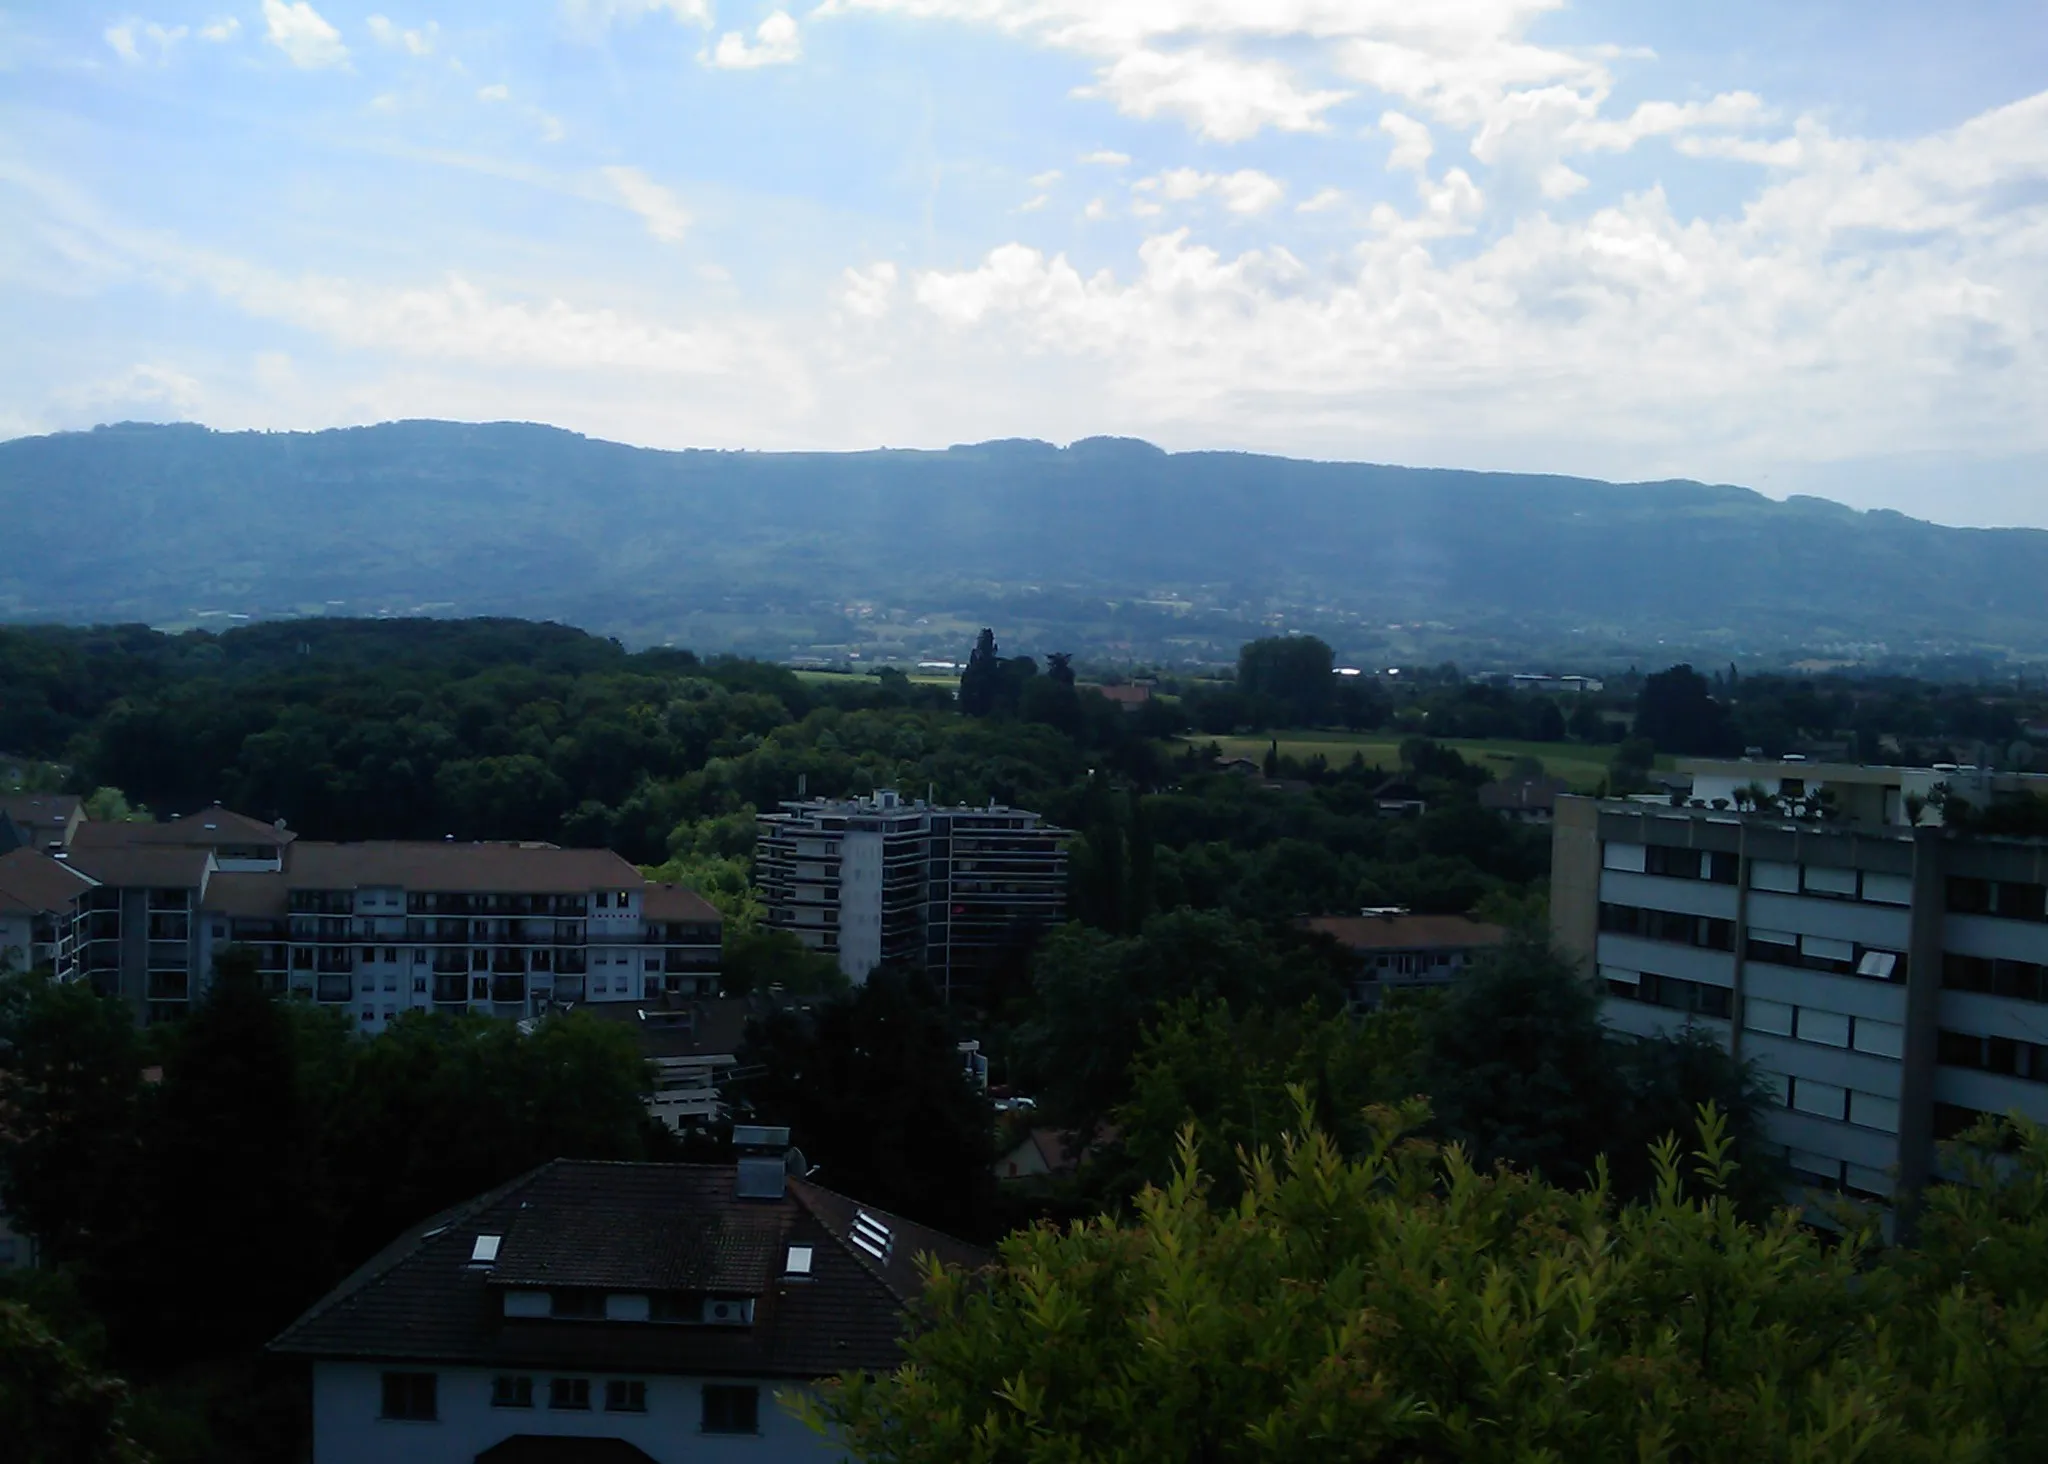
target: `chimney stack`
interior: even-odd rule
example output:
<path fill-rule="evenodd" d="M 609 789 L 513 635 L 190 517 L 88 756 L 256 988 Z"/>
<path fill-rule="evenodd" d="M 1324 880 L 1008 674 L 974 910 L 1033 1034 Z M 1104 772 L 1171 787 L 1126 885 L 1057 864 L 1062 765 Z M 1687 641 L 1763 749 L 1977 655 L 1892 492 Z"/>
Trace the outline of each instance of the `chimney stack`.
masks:
<path fill-rule="evenodd" d="M 790 1128 L 777 1126 L 734 1125 L 733 1142 L 737 1156 L 734 1193 L 737 1198 L 779 1200 L 786 1194 L 787 1158 L 790 1148 Z"/>

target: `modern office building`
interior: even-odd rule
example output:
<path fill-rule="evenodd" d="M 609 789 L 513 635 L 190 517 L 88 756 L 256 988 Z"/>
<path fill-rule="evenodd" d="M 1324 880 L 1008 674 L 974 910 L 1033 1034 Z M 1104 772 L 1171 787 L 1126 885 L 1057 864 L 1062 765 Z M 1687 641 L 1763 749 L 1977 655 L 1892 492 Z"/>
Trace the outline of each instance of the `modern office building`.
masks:
<path fill-rule="evenodd" d="M 1553 834 L 1552 917 L 1555 942 L 1604 984 L 1604 1019 L 1629 1033 L 1702 1030 L 1766 1076 L 1777 1096 L 1769 1127 L 1801 1185 L 1882 1200 L 1923 1186 L 1934 1165 L 1934 1144 L 1986 1113 L 2048 1117 L 2048 840 L 1973 837 L 1940 827 L 1898 827 L 1880 798 L 1867 821 L 1812 821 L 1708 807 L 1671 808 L 1569 797 L 1559 800 Z"/>
<path fill-rule="evenodd" d="M 1064 917 L 1067 831 L 1045 824 L 1037 813 L 1005 807 L 937 806 L 886 790 L 853 800 L 814 799 L 784 802 L 780 812 L 760 816 L 755 883 L 773 926 L 791 931 L 807 944 L 836 958 L 842 971 L 857 982 L 885 961 L 920 967 L 947 996 L 971 991 L 1000 957 Z"/>
<path fill-rule="evenodd" d="M 146 1021 L 176 1018 L 202 993 L 222 946 L 250 947 L 269 988 L 349 1010 L 360 1030 L 375 1031 L 406 1010 L 474 1010 L 519 1018 L 580 1003 L 682 999 L 716 995 L 722 918 L 701 896 L 680 887 L 653 884 L 615 853 L 531 843 L 387 842 L 338 844 L 299 840 L 290 831 L 217 808 L 167 823 L 83 823 L 59 856 L 17 851 L 10 859 L 40 859 L 43 885 L 72 881 L 70 910 L 48 912 L 57 972 L 129 999 Z"/>

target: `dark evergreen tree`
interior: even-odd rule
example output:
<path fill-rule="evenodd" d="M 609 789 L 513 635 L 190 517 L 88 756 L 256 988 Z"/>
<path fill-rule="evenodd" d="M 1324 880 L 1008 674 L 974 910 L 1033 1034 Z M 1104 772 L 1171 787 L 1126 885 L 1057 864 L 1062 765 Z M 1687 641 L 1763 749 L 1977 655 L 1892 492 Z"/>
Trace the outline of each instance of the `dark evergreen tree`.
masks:
<path fill-rule="evenodd" d="M 1706 756 L 1728 755 L 1741 750 L 1725 706 L 1712 697 L 1709 682 L 1687 663 L 1645 677 L 1637 702 L 1634 737 L 1649 739 L 1659 751 Z"/>
<path fill-rule="evenodd" d="M 1000 693 L 1001 672 L 999 651 L 993 628 L 982 628 L 960 678 L 958 700 L 959 709 L 967 715 L 980 717 L 990 715 L 996 708 Z"/>
<path fill-rule="evenodd" d="M 1314 725 L 1327 719 L 1334 695 L 1334 651 L 1324 642 L 1314 636 L 1288 636 L 1259 639 L 1241 647 L 1238 666 L 1238 691 L 1279 725 Z"/>

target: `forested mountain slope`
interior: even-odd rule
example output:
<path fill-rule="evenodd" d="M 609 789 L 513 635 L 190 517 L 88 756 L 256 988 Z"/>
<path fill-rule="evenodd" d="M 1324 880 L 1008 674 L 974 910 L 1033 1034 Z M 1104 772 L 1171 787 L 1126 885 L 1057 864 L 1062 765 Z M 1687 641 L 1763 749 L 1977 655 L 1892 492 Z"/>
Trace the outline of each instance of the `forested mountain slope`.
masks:
<path fill-rule="evenodd" d="M 306 434 L 218 433 L 194 426 L 128 425 L 0 443 L 0 616 L 19 618 L 188 620 L 202 610 L 263 615 L 321 608 L 549 616 L 652 639 L 695 614 L 753 615 L 860 600 L 968 616 L 992 595 L 1173 600 L 1242 615 L 1285 606 L 1377 621 L 1520 621 L 1559 629 L 1624 626 L 1639 636 L 1737 633 L 1762 643 L 1869 641 L 2048 648 L 2048 531 L 1956 529 L 1806 498 L 1781 503 L 1744 489 L 1682 481 L 1642 484 L 1301 461 L 1230 453 L 1167 454 L 1137 441 L 999 442 L 932 452 L 751 453 L 639 450 L 536 425 L 414 422 Z M 697 625 L 691 643 L 713 649 L 720 635 Z"/>

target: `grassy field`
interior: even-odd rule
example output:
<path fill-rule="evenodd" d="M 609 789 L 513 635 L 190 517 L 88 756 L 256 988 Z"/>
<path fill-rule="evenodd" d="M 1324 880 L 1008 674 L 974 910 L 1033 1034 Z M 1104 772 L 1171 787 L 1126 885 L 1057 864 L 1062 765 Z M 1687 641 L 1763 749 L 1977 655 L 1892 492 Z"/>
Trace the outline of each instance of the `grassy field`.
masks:
<path fill-rule="evenodd" d="M 1519 756 L 1539 758 L 1550 775 L 1560 778 L 1577 790 L 1593 790 L 1606 778 L 1614 749 L 1567 743 L 1448 739 L 1443 744 L 1456 750 L 1467 760 L 1488 768 L 1497 777 L 1505 776 Z M 1355 752 L 1369 765 L 1377 765 L 1391 772 L 1398 770 L 1400 736 L 1384 732 L 1353 733 L 1338 731 L 1296 730 L 1277 733 L 1280 754 L 1305 761 L 1319 753 L 1334 767 L 1348 762 Z M 1240 736 L 1210 738 L 1197 734 L 1185 739 L 1200 747 L 1216 741 L 1225 756 L 1262 760 L 1273 738 Z"/>

